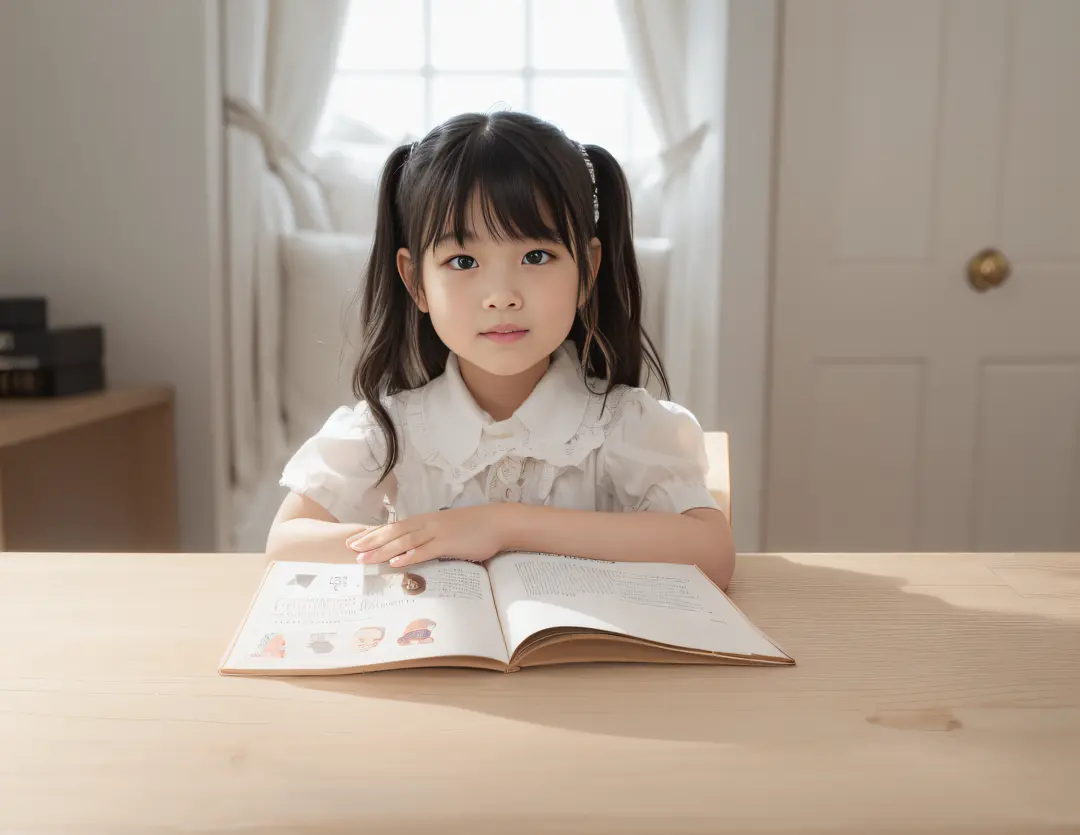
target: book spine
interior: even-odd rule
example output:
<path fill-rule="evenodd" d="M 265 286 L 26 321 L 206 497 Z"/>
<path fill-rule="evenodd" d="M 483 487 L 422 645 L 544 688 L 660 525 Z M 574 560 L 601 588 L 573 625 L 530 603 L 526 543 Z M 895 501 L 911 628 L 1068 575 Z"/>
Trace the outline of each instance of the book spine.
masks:
<path fill-rule="evenodd" d="M 0 301 L 0 345 L 4 343 L 5 334 L 12 331 L 43 330 L 47 328 L 47 300 L 42 297 L 2 297 Z"/>
<path fill-rule="evenodd" d="M 45 396 L 49 387 L 48 375 L 42 373 L 41 369 L 26 369 L 10 368 L 0 370 L 0 398 L 36 397 Z"/>
<path fill-rule="evenodd" d="M 0 355 L 0 371 L 21 370 L 34 370 L 41 367 L 41 362 L 36 356 L 4 356 Z"/>
<path fill-rule="evenodd" d="M 0 398 L 55 397 L 82 394 L 102 390 L 105 385 L 104 369 L 100 365 L 65 369 L 59 369 L 35 367 L 34 358 L 5 358 L 0 365 Z"/>

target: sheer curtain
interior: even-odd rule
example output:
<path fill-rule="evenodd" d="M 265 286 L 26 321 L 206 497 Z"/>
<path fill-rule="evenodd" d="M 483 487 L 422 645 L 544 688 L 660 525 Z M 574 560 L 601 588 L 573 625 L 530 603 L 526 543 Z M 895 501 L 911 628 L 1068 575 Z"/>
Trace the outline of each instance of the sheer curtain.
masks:
<path fill-rule="evenodd" d="M 278 263 L 279 232 L 293 226 L 331 232 L 329 214 L 318 184 L 303 163 L 316 131 L 335 65 L 349 0 L 225 0 L 224 9 L 227 40 L 225 84 L 228 241 L 228 306 L 230 462 L 234 489 L 234 513 L 269 470 L 280 465 L 286 446 L 280 394 L 281 356 L 281 290 Z"/>
<path fill-rule="evenodd" d="M 669 377 L 674 399 L 693 411 L 706 430 L 719 429 L 719 341 L 717 329 L 720 299 L 720 134 L 716 120 L 719 104 L 718 68 L 689 62 L 699 8 L 686 0 L 618 0 L 618 9 L 633 69 L 655 128 L 663 143 L 659 164 L 663 186 L 661 232 L 673 242 L 668 283 L 663 292 L 663 323 L 659 346 Z M 713 54 L 721 53 L 723 44 L 715 43 Z"/>

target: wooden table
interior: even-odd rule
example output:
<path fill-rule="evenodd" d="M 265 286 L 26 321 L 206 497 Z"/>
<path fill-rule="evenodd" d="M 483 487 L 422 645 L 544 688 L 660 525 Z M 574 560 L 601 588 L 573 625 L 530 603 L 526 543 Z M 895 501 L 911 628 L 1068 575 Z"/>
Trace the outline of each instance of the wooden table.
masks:
<path fill-rule="evenodd" d="M 793 669 L 591 666 L 528 670 L 510 675 L 470 671 L 405 671 L 346 677 L 273 679 L 218 676 L 215 668 L 262 572 L 263 557 L 247 555 L 2 555 L 0 569 L 0 832 L 35 833 L 451 833 L 865 833 L 950 832 L 1029 835 L 1080 831 L 1080 555 L 767 555 L 742 557 L 730 593 L 751 618 L 797 659 Z"/>
<path fill-rule="evenodd" d="M 176 551 L 179 547 L 176 461 L 174 430 L 174 396 L 171 386 L 134 386 L 78 396 L 54 398 L 0 400 L 0 551 Z"/>

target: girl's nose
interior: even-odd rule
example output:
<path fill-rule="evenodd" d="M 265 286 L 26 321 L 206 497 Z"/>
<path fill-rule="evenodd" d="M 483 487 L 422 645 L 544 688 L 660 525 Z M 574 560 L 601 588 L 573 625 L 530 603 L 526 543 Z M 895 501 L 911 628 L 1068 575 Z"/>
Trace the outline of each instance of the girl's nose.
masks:
<path fill-rule="evenodd" d="M 520 298 L 515 295 L 506 294 L 490 295 L 485 304 L 485 308 L 493 310 L 513 310 L 520 309 L 521 305 Z"/>
<path fill-rule="evenodd" d="M 522 304 L 521 294 L 508 282 L 504 280 L 493 282 L 487 292 L 484 301 L 485 310 L 516 310 L 521 308 Z"/>

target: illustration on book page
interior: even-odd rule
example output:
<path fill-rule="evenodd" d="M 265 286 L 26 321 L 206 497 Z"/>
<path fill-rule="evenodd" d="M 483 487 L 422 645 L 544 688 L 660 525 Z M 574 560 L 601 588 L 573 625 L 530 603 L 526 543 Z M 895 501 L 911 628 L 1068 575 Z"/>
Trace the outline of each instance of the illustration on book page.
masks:
<path fill-rule="evenodd" d="M 425 618 L 412 621 L 408 624 L 403 635 L 398 639 L 397 643 L 404 646 L 409 645 L 433 643 L 432 630 L 437 625 L 435 621 Z"/>
<path fill-rule="evenodd" d="M 255 651 L 253 657 L 275 658 L 280 659 L 285 657 L 286 647 L 286 640 L 283 634 L 279 633 L 266 633 L 259 642 Z"/>
<path fill-rule="evenodd" d="M 336 637 L 336 633 L 312 633 L 307 647 L 317 654 L 325 654 L 333 651 L 334 647 L 332 639 Z"/>
<path fill-rule="evenodd" d="M 353 649 L 359 652 L 365 652 L 378 646 L 385 636 L 385 628 L 377 626 L 365 626 L 355 631 L 353 639 Z"/>

